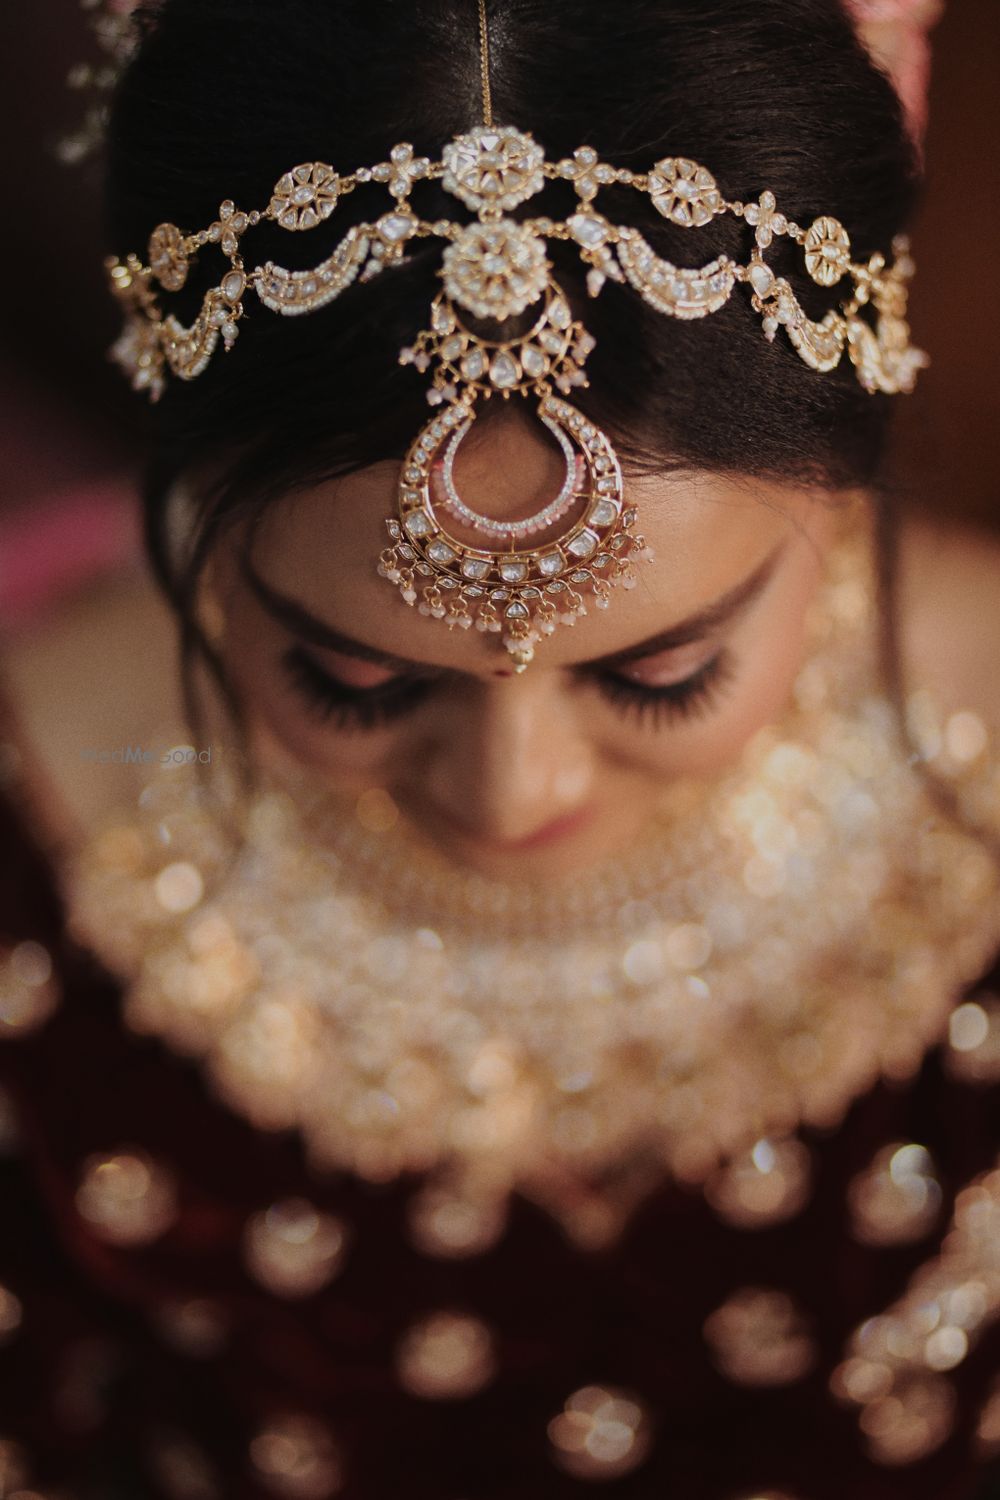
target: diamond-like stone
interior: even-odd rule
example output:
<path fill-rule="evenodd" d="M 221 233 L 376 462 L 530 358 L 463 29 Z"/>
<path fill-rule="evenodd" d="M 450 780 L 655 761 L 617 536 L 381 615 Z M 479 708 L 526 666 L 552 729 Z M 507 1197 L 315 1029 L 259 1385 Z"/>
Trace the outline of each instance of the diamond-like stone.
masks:
<path fill-rule="evenodd" d="M 767 265 L 754 262 L 748 272 L 751 285 L 758 296 L 766 297 L 773 287 L 775 278 L 773 273 Z"/>
<path fill-rule="evenodd" d="M 412 217 L 402 214 L 389 214 L 382 217 L 378 222 L 376 227 L 383 238 L 391 243 L 399 243 L 411 237 L 415 230 L 415 221 Z"/>
<path fill-rule="evenodd" d="M 406 517 L 403 524 L 406 531 L 412 537 L 418 538 L 428 535 L 433 528 L 430 518 L 422 511 L 416 511 Z"/>
<path fill-rule="evenodd" d="M 612 501 L 604 499 L 597 502 L 591 510 L 589 517 L 591 524 L 598 526 L 606 526 L 612 524 L 618 517 L 618 508 Z"/>
<path fill-rule="evenodd" d="M 544 374 L 547 367 L 547 361 L 542 351 L 533 345 L 525 345 L 521 351 L 521 363 L 525 373 L 533 377 L 538 377 Z"/>
<path fill-rule="evenodd" d="M 526 619 L 530 617 L 530 613 L 527 607 L 522 603 L 515 601 L 509 605 L 505 611 L 505 617 L 509 619 Z"/>
<path fill-rule="evenodd" d="M 490 367 L 490 379 L 492 384 L 499 389 L 509 388 L 516 385 L 520 377 L 517 364 L 511 355 L 505 352 L 501 352 L 495 356 Z"/>
<path fill-rule="evenodd" d="M 571 216 L 566 222 L 575 240 L 582 245 L 588 248 L 595 248 L 603 244 L 607 236 L 607 224 L 601 217 L 578 213 Z"/>
<path fill-rule="evenodd" d="M 507 600 L 510 596 L 509 591 L 505 589 L 496 589 L 491 591 L 490 599 L 495 602 L 502 602 Z"/>
<path fill-rule="evenodd" d="M 575 584 L 585 584 L 591 582 L 592 576 L 589 571 L 578 570 L 570 575 L 570 581 Z"/>
<path fill-rule="evenodd" d="M 566 544 L 566 549 L 574 556 L 585 560 L 594 552 L 598 545 L 598 537 L 592 532 L 585 529 Z"/>
<path fill-rule="evenodd" d="M 488 574 L 490 566 L 489 562 L 485 560 L 472 558 L 467 558 L 462 562 L 461 571 L 463 576 L 472 580 L 480 580 Z"/>
<path fill-rule="evenodd" d="M 462 352 L 463 342 L 462 338 L 456 335 L 445 339 L 441 346 L 440 351 L 441 357 L 446 360 L 451 361 L 455 360 Z"/>
<path fill-rule="evenodd" d="M 559 573 L 565 564 L 561 554 L 557 553 L 545 553 L 538 558 L 538 570 L 544 577 L 551 577 Z"/>
<path fill-rule="evenodd" d="M 452 548 L 446 543 L 437 539 L 428 546 L 427 555 L 433 561 L 440 564 L 447 564 L 455 559 L 455 554 Z"/>
<path fill-rule="evenodd" d="M 522 581 L 527 575 L 527 566 L 523 560 L 509 560 L 501 562 L 499 568 L 500 576 L 505 582 L 514 583 Z"/>
<path fill-rule="evenodd" d="M 238 301 L 246 284 L 245 277 L 242 272 L 234 270 L 230 272 L 223 278 L 222 285 L 223 294 L 229 302 L 234 303 Z"/>
<path fill-rule="evenodd" d="M 475 348 L 463 358 L 461 365 L 461 372 L 466 380 L 476 380 L 482 377 L 486 369 L 486 358 L 482 349 Z"/>
<path fill-rule="evenodd" d="M 563 329 L 568 328 L 572 320 L 569 308 L 563 299 L 557 297 L 552 303 L 548 311 L 550 321 L 556 328 Z"/>

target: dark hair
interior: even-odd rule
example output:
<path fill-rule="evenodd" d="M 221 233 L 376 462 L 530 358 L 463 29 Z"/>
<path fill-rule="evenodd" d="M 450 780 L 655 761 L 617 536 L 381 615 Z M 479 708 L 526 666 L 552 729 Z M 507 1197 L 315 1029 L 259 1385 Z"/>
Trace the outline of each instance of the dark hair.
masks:
<path fill-rule="evenodd" d="M 710 167 L 726 197 L 755 198 L 767 187 L 799 223 L 828 212 L 846 224 L 856 258 L 889 249 L 912 207 L 915 160 L 892 86 L 870 62 L 838 0 L 500 0 L 487 0 L 495 117 L 531 131 L 552 158 L 592 143 L 606 160 L 641 172 L 665 154 L 690 156 Z M 189 230 L 209 224 L 226 196 L 245 208 L 265 206 L 277 177 L 297 162 L 323 159 L 342 172 L 381 161 L 400 140 L 429 155 L 482 117 L 475 0 L 163 0 L 140 11 L 144 42 L 118 89 L 109 128 L 109 225 L 114 252 L 142 251 L 154 225 L 167 220 Z M 145 492 L 146 537 L 153 566 L 182 620 L 186 645 L 205 646 L 190 615 L 198 571 L 226 522 L 255 513 L 296 486 L 401 454 L 427 417 L 423 382 L 397 363 L 398 350 L 424 325 L 441 251 L 430 248 L 304 319 L 277 318 L 250 300 L 237 346 L 189 384 L 173 379 L 151 416 L 153 451 Z M 584 313 L 598 344 L 587 365 L 592 387 L 573 399 L 612 433 L 627 462 L 777 476 L 837 488 L 876 483 L 884 442 L 888 398 L 865 393 L 846 357 L 835 373 L 817 374 L 781 338 L 769 346 L 746 296 L 734 296 L 722 311 L 694 324 L 663 317 L 630 289 L 609 285 Z M 702 264 L 720 251 L 745 259 L 746 228 L 729 215 L 692 235 L 668 223 L 636 194 L 618 187 L 607 192 L 608 214 L 635 224 L 659 252 L 680 265 Z M 350 223 L 384 210 L 384 190 L 362 188 L 339 205 L 329 225 L 297 237 L 263 225 L 244 241 L 248 264 L 316 265 Z M 215 477 L 201 499 L 200 525 L 187 560 L 179 567 L 166 541 L 166 495 L 179 476 L 209 468 Z M 778 240 L 771 260 L 814 317 L 837 299 L 809 282 L 796 248 Z M 209 246 L 191 283 L 173 302 L 187 321 L 225 264 Z M 583 303 L 583 268 L 570 246 L 556 246 L 557 274 L 572 298 Z M 458 207 L 436 184 L 422 184 L 413 201 L 429 218 Z M 546 198 L 562 215 L 571 199 L 554 183 Z"/>

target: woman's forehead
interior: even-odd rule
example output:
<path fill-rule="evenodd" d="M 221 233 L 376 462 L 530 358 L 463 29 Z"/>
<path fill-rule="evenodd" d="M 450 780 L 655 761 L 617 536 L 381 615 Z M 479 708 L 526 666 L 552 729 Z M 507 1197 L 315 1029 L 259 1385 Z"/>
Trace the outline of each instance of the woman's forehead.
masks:
<path fill-rule="evenodd" d="M 783 543 L 793 540 L 807 548 L 821 541 L 828 527 L 830 509 L 809 492 L 748 477 L 678 472 L 632 477 L 626 487 L 641 509 L 643 533 L 655 551 L 655 561 L 640 571 L 638 587 L 617 597 L 613 611 L 589 610 L 572 631 L 560 630 L 540 648 L 539 657 L 551 665 L 570 665 L 616 653 L 705 612 L 749 582 Z M 248 549 L 256 574 L 273 590 L 343 635 L 403 659 L 480 673 L 497 665 L 496 643 L 475 632 L 449 632 L 405 605 L 377 574 L 378 557 L 386 542 L 386 521 L 393 513 L 399 466 L 384 462 L 297 493 L 264 514 Z M 484 473 L 482 506 L 500 515 L 497 504 L 517 502 L 518 488 L 510 467 Z"/>

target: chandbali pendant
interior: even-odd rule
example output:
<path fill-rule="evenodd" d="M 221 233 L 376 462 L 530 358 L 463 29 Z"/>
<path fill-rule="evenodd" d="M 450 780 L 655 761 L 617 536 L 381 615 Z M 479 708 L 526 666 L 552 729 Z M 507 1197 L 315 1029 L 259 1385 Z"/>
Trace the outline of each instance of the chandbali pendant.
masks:
<path fill-rule="evenodd" d="M 433 373 L 428 402 L 441 408 L 410 445 L 400 473 L 397 515 L 386 522 L 391 544 L 381 555 L 378 573 L 397 586 L 405 603 L 451 627 L 499 635 L 517 673 L 526 670 L 542 637 L 586 614 L 588 596 L 599 610 L 608 607 L 613 586 L 636 587 L 636 562 L 652 560 L 652 551 L 635 531 L 637 509 L 625 503 L 620 463 L 609 437 L 560 394 L 588 384 L 582 367 L 595 342 L 572 312 L 547 263 L 526 265 L 521 227 L 507 220 L 479 225 L 484 242 L 462 264 L 445 254 L 444 289 L 432 303 L 431 327 L 400 353 L 400 362 Z M 514 520 L 492 519 L 459 494 L 454 473 L 456 454 L 485 401 L 495 396 L 535 399 L 538 419 L 561 448 L 566 474 L 558 493 L 531 516 Z M 477 314 L 503 319 L 523 310 L 532 271 L 539 314 L 526 333 L 506 341 L 489 341 L 465 326 L 457 309 L 461 303 Z M 470 543 L 455 536 L 455 521 L 477 541 Z"/>

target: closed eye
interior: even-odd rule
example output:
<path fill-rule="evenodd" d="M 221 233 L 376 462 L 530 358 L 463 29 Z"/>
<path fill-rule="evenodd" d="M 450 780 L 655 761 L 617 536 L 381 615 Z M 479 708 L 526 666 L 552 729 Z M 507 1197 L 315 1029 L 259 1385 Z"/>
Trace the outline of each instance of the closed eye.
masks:
<path fill-rule="evenodd" d="M 668 721 L 703 716 L 712 710 L 735 674 L 735 663 L 730 651 L 724 647 L 687 675 L 676 680 L 656 684 L 617 672 L 594 673 L 591 678 L 603 696 L 619 709 L 651 727 L 659 727 Z"/>
<path fill-rule="evenodd" d="M 294 645 L 282 653 L 281 665 L 289 682 L 315 717 L 340 729 L 372 730 L 407 714 L 424 701 L 432 689 L 435 678 L 428 676 L 386 674 L 382 669 L 359 664 L 367 672 L 380 674 L 383 679 L 369 686 L 355 686 L 326 671 L 301 645 Z"/>

